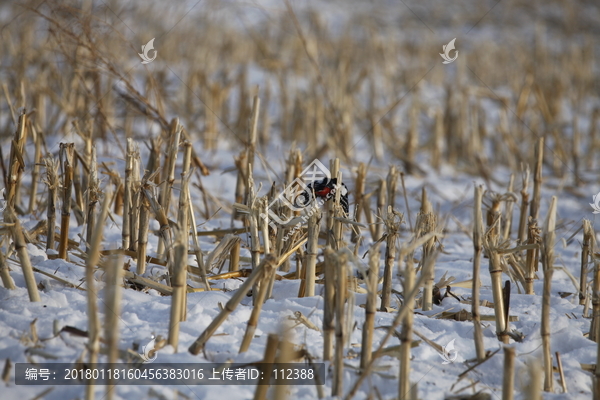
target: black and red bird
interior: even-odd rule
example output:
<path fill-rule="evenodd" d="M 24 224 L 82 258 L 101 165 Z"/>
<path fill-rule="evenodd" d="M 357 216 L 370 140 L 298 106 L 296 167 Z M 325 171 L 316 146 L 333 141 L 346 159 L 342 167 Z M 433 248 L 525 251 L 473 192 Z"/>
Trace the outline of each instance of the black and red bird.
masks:
<path fill-rule="evenodd" d="M 319 181 L 315 181 L 307 185 L 307 190 L 304 191 L 298 196 L 297 201 L 298 205 L 305 207 L 313 200 L 313 192 L 315 197 L 323 199 L 327 201 L 331 199 L 335 199 L 336 189 L 341 189 L 340 198 L 340 203 L 347 217 L 349 213 L 348 190 L 344 182 L 339 185 L 337 183 L 337 178 L 329 179 L 326 177 Z"/>

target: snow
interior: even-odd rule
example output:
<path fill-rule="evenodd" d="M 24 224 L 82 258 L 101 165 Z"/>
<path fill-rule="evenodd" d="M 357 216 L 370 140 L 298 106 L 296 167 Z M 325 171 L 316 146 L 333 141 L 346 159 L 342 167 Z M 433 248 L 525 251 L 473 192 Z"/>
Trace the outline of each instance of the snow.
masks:
<path fill-rule="evenodd" d="M 265 303 L 252 344 L 246 353 L 237 354 L 251 310 L 251 298 L 247 298 L 228 318 L 207 343 L 204 354 L 193 356 L 185 350 L 210 323 L 230 297 L 231 292 L 189 292 L 187 321 L 180 324 L 180 341 L 178 353 L 166 347 L 158 352 L 159 362 L 250 362 L 262 359 L 267 333 L 280 331 L 283 323 L 298 310 L 319 328 L 322 324 L 322 285 L 316 285 L 317 296 L 310 298 L 297 298 L 299 280 L 276 280 L 272 298 Z M 57 362 L 72 362 L 80 355 L 87 341 L 64 332 L 53 339 L 53 323 L 57 319 L 60 327 L 69 325 L 87 331 L 87 293 L 36 274 L 36 278 L 44 283 L 40 303 L 29 303 L 22 275 L 18 267 L 13 264 L 11 274 L 17 286 L 15 290 L 0 289 L 0 359 L 10 358 L 12 362 L 26 362 L 24 336 L 28 335 L 30 322 L 37 318 L 36 326 L 44 351 L 58 357 Z M 454 363 L 445 365 L 438 352 L 423 342 L 413 349 L 411 380 L 418 383 L 421 398 L 441 399 L 456 382 L 458 375 L 468 368 L 464 361 L 475 358 L 472 323 L 428 317 L 446 311 L 469 310 L 469 306 L 449 297 L 430 312 L 415 314 L 414 329 L 443 347 L 453 339 L 458 356 Z M 569 391 L 568 395 L 545 395 L 549 398 L 589 399 L 591 388 L 591 374 L 582 371 L 580 363 L 593 364 L 596 360 L 596 345 L 583 336 L 589 329 L 589 319 L 582 318 L 582 308 L 574 295 L 561 299 L 557 292 L 576 292 L 575 288 L 567 274 L 557 268 L 552 283 L 551 337 L 552 351 L 560 353 Z M 120 349 L 132 348 L 134 342 L 144 344 L 154 335 L 167 336 L 170 297 L 128 289 L 123 291 L 122 309 L 119 321 L 120 331 Z M 517 352 L 517 376 L 526 380 L 526 360 L 541 357 L 540 318 L 541 296 L 520 294 L 514 284 L 511 292 L 510 315 L 519 319 L 509 325 L 525 335 L 523 343 L 512 343 Z M 436 281 L 447 271 L 459 281 L 470 279 L 472 271 L 472 242 L 464 233 L 458 231 L 447 234 L 443 241 L 445 253 L 436 262 Z M 378 370 L 355 398 L 366 398 L 370 385 L 375 385 L 385 398 L 393 397 L 397 389 L 398 360 L 386 355 L 377 362 Z M 499 395 L 502 381 L 502 350 L 497 355 L 471 372 L 457 387 L 479 379 L 478 387 Z M 30 245 L 33 264 L 37 268 L 76 283 L 83 282 L 84 268 L 59 259 L 49 261 L 42 251 Z M 416 191 L 424 183 L 436 187 L 450 198 L 472 184 L 466 176 L 457 187 L 450 177 L 429 175 L 424 182 L 408 180 L 408 192 Z M 291 329 L 294 341 L 318 359 L 322 357 L 322 333 L 300 325 Z M 578 277 L 580 243 L 582 238 L 579 233 L 566 248 L 559 239 L 556 247 L 557 265 L 562 265 Z M 587 199 L 570 198 L 566 194 L 559 203 L 560 215 L 593 217 L 587 208 Z M 354 319 L 358 323 L 350 336 L 351 350 L 359 353 L 364 309 L 358 306 L 366 302 L 366 295 L 357 293 L 355 297 Z M 217 387 L 163 387 L 157 390 L 167 393 L 176 389 L 192 397 L 212 398 L 220 393 Z M 14 399 L 35 394 L 42 388 L 9 385 L 1 398 Z M 501 348 L 495 334 L 495 323 L 484 322 L 484 341 L 486 349 L 492 351 Z M 81 397 L 81 387 L 62 386 L 54 389 L 46 398 L 52 399 Z M 483 258 L 481 299 L 492 301 L 487 262 Z M 118 398 L 148 395 L 148 387 L 117 387 Z M 241 386 L 228 387 L 228 398 L 239 399 L 251 397 L 254 388 Z M 344 380 L 349 383 L 357 378 L 358 358 L 348 359 Z M 306 387 L 293 387 L 291 398 L 315 398 L 315 392 Z M 390 326 L 395 314 L 378 312 L 374 326 Z M 100 310 L 104 315 L 104 290 L 101 276 L 96 276 Z M 471 200 L 468 196 L 461 207 L 465 212 L 461 222 L 469 227 Z M 221 282 L 230 290 L 236 290 L 242 280 L 233 279 Z M 470 290 L 457 287 L 452 291 L 460 297 L 470 298 Z M 386 331 L 382 329 L 375 329 L 374 343 L 379 343 Z M 542 292 L 542 271 L 534 285 L 537 294 Z M 444 202 L 432 192 L 432 201 L 445 209 Z M 481 307 L 481 315 L 494 315 L 491 308 Z M 202 239 L 207 248 L 214 246 L 211 239 Z M 97 396 L 103 397 L 105 388 L 97 388 Z M 387 345 L 399 345 L 398 339 L 392 338 Z M 559 230 L 559 236 L 570 236 L 569 232 Z M 44 361 L 40 356 L 30 356 L 32 360 Z M 395 289 L 401 289 L 401 284 L 395 283 Z"/>

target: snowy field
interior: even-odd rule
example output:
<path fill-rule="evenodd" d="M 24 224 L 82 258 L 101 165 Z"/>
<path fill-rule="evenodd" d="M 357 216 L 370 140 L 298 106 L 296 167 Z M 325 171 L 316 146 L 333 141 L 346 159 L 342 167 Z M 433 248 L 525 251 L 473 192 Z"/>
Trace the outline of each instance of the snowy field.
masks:
<path fill-rule="evenodd" d="M 471 309 L 473 266 L 474 186 L 484 186 L 483 222 L 494 193 L 507 194 L 510 177 L 514 176 L 512 226 L 506 247 L 517 247 L 524 165 L 530 167 L 529 200 L 533 199 L 534 146 L 540 136 L 545 138 L 538 226 L 544 227 L 552 196 L 557 196 L 556 231 L 550 305 L 550 344 L 554 367 L 552 392 L 542 391 L 543 399 L 592 399 L 594 367 L 599 347 L 590 337 L 593 304 L 581 305 L 579 298 L 584 219 L 600 230 L 590 202 L 599 191 L 600 135 L 600 7 L 592 1 L 571 5 L 561 1 L 536 6 L 518 1 L 448 3 L 375 1 L 369 2 L 315 1 L 291 2 L 291 10 L 281 1 L 183 1 L 170 4 L 92 0 L 1 5 L 2 42 L 0 129 L 4 184 L 7 188 L 12 143 L 22 105 L 30 113 L 31 130 L 43 135 L 41 157 L 58 157 L 60 142 L 74 142 L 77 152 L 86 157 L 86 131 L 93 132 L 102 190 L 118 191 L 125 178 L 125 137 L 139 145 L 142 176 L 151 155 L 151 141 L 162 135 L 158 156 L 162 167 L 170 121 L 178 117 L 208 174 L 192 173 L 189 188 L 198 232 L 247 227 L 244 218 L 232 219 L 239 171 L 235 161 L 246 149 L 254 94 L 262 100 L 253 179 L 259 196 L 275 196 L 284 189 L 291 150 L 301 149 L 305 166 L 316 158 L 328 167 L 331 159 L 340 158 L 342 178 L 349 190 L 350 214 L 354 214 L 358 163 L 369 164 L 364 190 L 375 224 L 379 186 L 393 164 L 403 175 L 397 183 L 394 208 L 405 215 L 396 244 L 409 245 L 425 188 L 437 220 L 439 254 L 435 262 L 434 283 L 452 276 L 449 295 L 427 312 L 415 306 L 409 379 L 418 399 L 509 399 L 503 391 L 504 345 L 497 338 L 493 307 L 480 307 L 484 346 L 490 358 L 471 369 L 477 362 L 473 322 L 442 318 L 448 314 Z M 25 238 L 41 301 L 32 303 L 8 223 L 0 229 L 0 247 L 15 288 L 0 287 L 0 368 L 4 368 L 0 399 L 86 399 L 85 386 L 16 386 L 14 363 L 87 362 L 89 321 L 86 276 L 86 222 L 71 212 L 68 259 L 60 259 L 56 249 L 46 249 L 46 233 L 35 227 L 47 218 L 46 167 L 36 155 L 35 140 L 29 135 L 23 154 L 24 165 L 17 204 L 22 227 L 33 234 Z M 212 291 L 205 291 L 198 275 L 188 275 L 187 318 L 179 324 L 179 346 L 165 345 L 156 352 L 156 363 L 251 363 L 263 361 L 268 334 L 281 334 L 319 363 L 323 361 L 324 284 L 318 275 L 314 297 L 298 297 L 301 279 L 275 279 L 272 296 L 265 301 L 249 350 L 238 353 L 253 308 L 251 295 L 245 297 L 196 356 L 187 350 L 242 285 L 246 278 L 210 279 L 229 269 L 229 257 L 221 267 L 208 270 Z M 522 281 L 514 278 L 510 287 L 509 346 L 515 349 L 514 399 L 528 399 L 532 368 L 543 369 L 541 320 L 544 269 L 540 262 L 533 294 L 525 294 Z M 172 296 L 122 278 L 117 349 L 135 355 L 154 338 L 168 338 Z M 95 399 L 254 399 L 256 385 L 95 386 Z M 367 285 L 359 278 L 357 290 L 348 297 L 343 355 L 343 399 L 359 377 Z M 384 346 L 391 349 L 374 361 L 372 370 L 353 395 L 354 399 L 397 399 L 399 387 L 399 335 L 393 334 Z M 372 351 L 380 345 L 402 304 L 404 260 L 395 260 L 390 311 L 375 314 Z M 103 229 L 102 250 L 120 252 L 125 216 L 112 207 Z M 327 360 L 325 386 L 287 386 L 288 399 L 331 398 L 334 363 Z M 103 329 L 108 299 L 103 267 L 94 272 L 101 328 L 99 363 L 107 360 Z M 370 257 L 361 258 L 375 242 L 363 214 L 358 258 L 351 264 L 352 276 L 362 277 Z M 179 150 L 168 218 L 177 221 L 183 151 Z M 494 301 L 487 256 L 481 256 L 480 300 Z M 160 223 L 151 216 L 147 255 L 158 258 Z M 149 261 L 142 276 L 165 286 L 166 266 Z M 251 234 L 241 232 L 240 269 L 251 269 Z M 205 262 L 224 236 L 200 235 L 199 241 Z M 157 59 L 143 66 L 137 53 L 153 36 Z M 456 37 L 457 61 L 442 65 L 442 47 Z M 88 36 L 80 9 L 91 3 L 94 20 Z M 137 274 L 137 260 L 128 253 L 122 260 L 128 272 Z M 342 236 L 351 253 L 356 249 L 347 223 Z M 61 190 L 56 204 L 56 233 L 60 233 L 62 194 Z M 324 261 L 325 234 L 319 242 L 317 263 Z M 438 350 L 453 343 L 450 363 Z M 380 276 L 385 262 L 385 239 L 380 248 Z M 502 282 L 515 277 L 505 262 Z M 296 253 L 289 258 L 292 273 L 301 257 Z M 198 266 L 192 246 L 186 264 Z M 296 321 L 300 311 L 315 327 Z M 421 246 L 414 252 L 415 268 L 422 258 Z M 37 187 L 32 207 L 28 210 L 33 182 Z M 592 262 L 587 279 L 591 300 Z M 499 210 L 505 214 L 508 204 L 502 200 Z M 73 209 L 78 205 L 76 188 L 73 193 Z M 82 173 L 75 184 L 88 182 Z M 66 32 L 80 33 L 79 42 Z M 271 231 L 272 250 L 277 236 Z"/>

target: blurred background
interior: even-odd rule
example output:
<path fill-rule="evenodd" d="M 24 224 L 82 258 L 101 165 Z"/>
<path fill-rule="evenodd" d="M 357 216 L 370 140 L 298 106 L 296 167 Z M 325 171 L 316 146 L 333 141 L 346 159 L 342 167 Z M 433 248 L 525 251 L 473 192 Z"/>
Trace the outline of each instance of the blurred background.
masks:
<path fill-rule="evenodd" d="M 4 2 L 0 9 L 1 61 L 0 135 L 6 145 L 15 128 L 14 120 L 20 107 L 35 111 L 35 123 L 44 137 L 45 151 L 53 152 L 61 140 L 79 141 L 81 132 L 106 140 L 98 143 L 99 153 L 123 156 L 126 136 L 144 140 L 161 134 L 173 117 L 178 117 L 208 164 L 219 164 L 220 150 L 237 152 L 245 146 L 253 95 L 262 99 L 258 152 L 266 169 L 282 170 L 284 154 L 295 146 L 303 150 L 306 160 L 325 156 L 341 158 L 344 165 L 351 168 L 361 161 L 378 164 L 400 163 L 408 174 L 425 174 L 445 166 L 494 180 L 492 169 L 505 168 L 511 172 L 521 172 L 521 163 L 532 160 L 534 142 L 544 136 L 546 149 L 544 161 L 553 174 L 575 187 L 597 175 L 599 101 L 600 6 L 594 1 L 437 1 L 199 1 L 160 2 L 156 1 L 35 1 Z M 442 64 L 442 46 L 454 39 L 458 57 L 452 64 Z M 153 37 L 156 60 L 144 65 L 138 54 Z"/>

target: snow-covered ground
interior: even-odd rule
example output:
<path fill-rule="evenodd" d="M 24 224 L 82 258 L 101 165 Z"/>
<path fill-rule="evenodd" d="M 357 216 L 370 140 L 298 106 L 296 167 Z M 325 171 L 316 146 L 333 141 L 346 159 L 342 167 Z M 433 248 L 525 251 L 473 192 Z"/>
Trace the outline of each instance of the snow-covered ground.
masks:
<path fill-rule="evenodd" d="M 158 352 L 157 362 L 254 362 L 262 359 L 267 333 L 280 331 L 282 324 L 298 310 L 318 327 L 322 325 L 323 297 L 297 298 L 299 280 L 282 280 L 276 282 L 272 298 L 265 303 L 256 334 L 248 352 L 237 354 L 251 310 L 250 298 L 245 299 L 208 342 L 204 354 L 193 356 L 185 350 L 219 312 L 219 303 L 224 304 L 242 281 L 237 279 L 223 280 L 217 286 L 227 291 L 189 293 L 187 321 L 181 323 L 179 353 L 168 346 Z M 54 338 L 53 329 L 70 326 L 87 331 L 86 293 L 37 274 L 36 278 L 43 286 L 41 303 L 29 303 L 22 272 L 11 262 L 16 288 L 13 292 L 0 287 L 0 359 L 9 359 L 13 362 L 44 361 L 43 357 L 26 353 L 34 344 L 27 340 L 31 323 L 35 318 L 39 341 L 35 346 L 57 358 L 55 362 L 73 362 L 83 353 L 87 339 L 63 333 Z M 449 297 L 431 311 L 415 314 L 414 329 L 442 347 L 454 340 L 457 357 L 453 364 L 445 364 L 437 351 L 423 342 L 413 349 L 411 380 L 418 383 L 420 399 L 441 399 L 445 394 L 478 381 L 474 388 L 500 395 L 502 379 L 502 351 L 458 382 L 457 376 L 470 366 L 464 362 L 475 357 L 472 323 L 434 318 L 443 311 L 471 310 L 469 306 Z M 568 394 L 545 395 L 549 398 L 588 399 L 591 395 L 591 374 L 583 371 L 580 364 L 594 364 L 597 346 L 583 335 L 589 331 L 590 320 L 582 317 L 583 309 L 575 295 L 560 299 L 559 292 L 577 292 L 566 272 L 558 270 L 553 275 L 551 323 L 552 351 L 561 354 Z M 143 345 L 154 335 L 167 336 L 171 298 L 151 290 L 146 293 L 124 289 L 120 322 L 120 349 L 132 348 L 134 342 Z M 527 385 L 526 362 L 541 357 L 540 321 L 541 317 L 541 296 L 521 294 L 513 284 L 509 315 L 519 317 L 510 327 L 524 334 L 523 342 L 514 344 L 517 354 L 517 391 Z M 576 235 L 565 247 L 565 241 L 583 218 L 593 218 L 587 198 L 561 196 L 559 203 L 559 224 L 568 226 L 557 231 L 556 264 L 578 277 L 581 234 Z M 457 201 L 454 212 L 466 226 L 470 224 L 472 181 L 469 177 L 458 178 L 452 175 L 431 175 L 423 180 L 408 179 L 408 193 L 415 193 L 425 183 L 444 194 L 445 200 L 432 193 L 432 204 L 448 209 L 447 201 Z M 473 249 L 471 240 L 465 233 L 450 229 L 443 240 L 444 252 L 436 262 L 436 282 L 446 272 L 460 282 L 471 278 Z M 122 398 L 147 398 L 151 389 L 171 399 L 177 389 L 191 398 L 219 398 L 224 388 L 215 386 L 179 387 L 147 387 L 121 386 L 115 392 Z M 384 398 L 393 398 L 397 391 L 398 359 L 385 355 L 377 364 L 377 370 L 356 397 L 365 399 L 372 386 L 376 387 Z M 83 286 L 83 267 L 61 260 L 48 260 L 45 252 L 30 244 L 28 248 L 35 267 Z M 357 323 L 351 335 L 344 381 L 348 386 L 356 379 L 359 360 L 360 346 L 364 309 L 357 306 L 366 302 L 365 294 L 355 294 L 354 318 Z M 322 357 L 322 334 L 303 325 L 291 329 L 293 340 L 318 359 Z M 43 390 L 38 386 L 16 386 L 9 384 L 3 390 L 2 399 L 28 398 Z M 77 386 L 60 386 L 45 397 L 51 399 L 82 398 L 83 388 Z M 492 351 L 502 347 L 496 338 L 494 322 L 484 322 L 485 348 Z M 254 388 L 246 386 L 227 386 L 227 399 L 252 398 Z M 493 301 L 485 258 L 482 263 L 482 299 Z M 290 398 L 314 399 L 317 393 L 313 387 L 293 387 Z M 375 326 L 390 326 L 394 313 L 377 312 Z M 470 289 L 456 288 L 452 291 L 460 297 L 470 298 Z M 206 251 L 215 245 L 211 239 L 203 239 L 201 243 Z M 377 328 L 373 342 L 378 343 L 386 331 Z M 161 274 L 162 267 L 151 266 L 148 275 Z M 542 279 L 535 281 L 535 293 L 542 293 Z M 102 281 L 98 275 L 99 297 L 103 299 L 104 293 Z M 118 228 L 110 223 L 106 232 L 118 234 Z M 482 315 L 493 315 L 493 309 L 482 307 Z M 410 197 L 414 211 L 418 206 L 414 195 Z M 98 398 L 102 398 L 105 388 L 97 388 Z M 391 338 L 389 345 L 400 344 L 397 338 Z M 210 228 L 220 227 L 219 221 L 212 221 Z M 402 290 L 401 283 L 395 282 L 394 289 Z M 546 212 L 547 204 L 543 201 L 542 216 Z M 322 293 L 323 287 L 317 284 L 317 293 Z M 99 307 L 104 313 L 104 299 Z M 408 240 L 406 233 L 399 241 Z M 250 256 L 245 249 L 241 256 Z M 331 385 L 328 378 L 326 393 Z"/>

